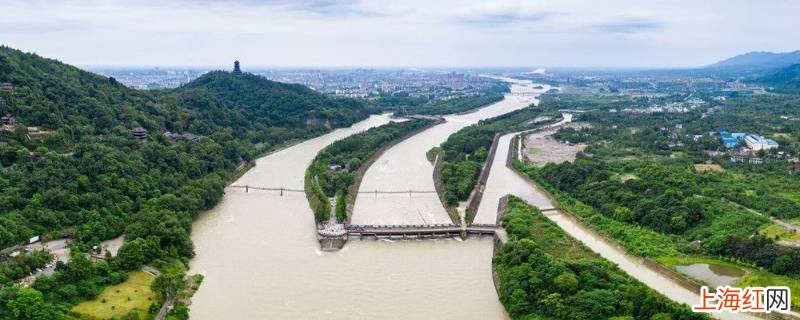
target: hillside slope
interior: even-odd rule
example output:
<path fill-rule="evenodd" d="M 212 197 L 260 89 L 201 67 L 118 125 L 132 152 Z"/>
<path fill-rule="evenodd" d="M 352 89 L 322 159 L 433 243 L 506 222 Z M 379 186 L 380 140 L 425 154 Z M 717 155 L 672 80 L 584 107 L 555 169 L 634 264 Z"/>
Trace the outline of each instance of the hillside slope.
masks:
<path fill-rule="evenodd" d="M 184 86 L 167 93 L 168 101 L 186 108 L 198 114 L 201 119 L 219 126 L 229 127 L 253 141 L 270 142 L 292 138 L 295 134 L 289 131 L 304 132 L 308 135 L 318 134 L 336 127 L 348 126 L 364 118 L 369 112 L 365 104 L 357 100 L 331 98 L 298 84 L 288 84 L 271 81 L 259 76 L 247 74 L 237 76 L 227 72 L 215 71 L 204 75 Z"/>
<path fill-rule="evenodd" d="M 95 297 L 104 287 L 124 280 L 125 273 L 153 260 L 178 261 L 193 256 L 193 245 L 189 237 L 192 220 L 202 211 L 215 205 L 223 195 L 225 182 L 238 167 L 266 149 L 291 140 L 305 138 L 366 118 L 370 111 L 360 101 L 332 99 L 299 85 L 277 83 L 252 75 L 235 76 L 224 72 L 212 72 L 181 88 L 157 91 L 138 91 L 125 87 L 112 78 L 102 77 L 56 61 L 6 47 L 0 47 L 0 115 L 10 114 L 17 122 L 0 126 L 0 249 L 27 242 L 30 237 L 42 235 L 47 240 L 70 236 L 72 252 L 86 252 L 101 241 L 125 234 L 125 243 L 115 258 L 94 265 L 82 255 L 74 255 L 69 264 L 60 265 L 54 277 L 39 277 L 32 287 L 23 291 L 7 284 L 45 265 L 47 259 L 3 257 L 0 267 L 0 319 L 16 318 L 8 307 L 16 300 L 38 295 L 37 309 L 48 314 L 40 319 L 58 319 L 75 303 Z M 138 127 L 146 129 L 138 138 L 131 129 Z M 168 135 L 166 131 L 187 134 L 183 136 Z"/>
<path fill-rule="evenodd" d="M 800 64 L 795 64 L 782 69 L 773 74 L 759 78 L 757 81 L 758 82 L 772 88 L 777 92 L 792 93 L 800 93 Z"/>
<path fill-rule="evenodd" d="M 293 139 L 306 138 L 366 118 L 370 110 L 358 100 L 330 98 L 300 85 L 278 83 L 250 74 L 236 76 L 222 71 L 212 72 L 178 89 L 157 91 L 139 91 L 125 87 L 113 79 L 90 73 L 54 60 L 6 47 L 0 47 L 0 83 L 6 88 L 0 91 L 0 115 L 9 114 L 16 118 L 16 125 L 3 127 L 0 136 L 0 221 L 0 249 L 34 236 L 76 227 L 76 235 L 87 240 L 102 240 L 120 233 L 130 213 L 138 210 L 143 201 L 172 192 L 209 175 L 223 177 L 243 159 L 248 159 L 264 149 Z M 103 223 L 112 225 L 99 230 L 81 229 L 87 218 L 84 210 L 97 210 Z M 193 133 L 200 139 L 191 143 L 175 141 L 161 132 Z M 132 136 L 131 128 L 144 127 L 148 142 L 140 143 Z M 110 195 L 88 201 L 86 192 Z M 103 219 L 113 214 L 122 219 L 111 222 Z M 22 214 L 28 210 L 37 214 Z"/>
<path fill-rule="evenodd" d="M 786 67 L 793 64 L 800 63 L 800 50 L 796 51 L 780 53 L 768 52 L 751 52 L 735 56 L 718 62 L 708 66 L 709 68 L 741 67 L 758 68 L 765 69 Z"/>

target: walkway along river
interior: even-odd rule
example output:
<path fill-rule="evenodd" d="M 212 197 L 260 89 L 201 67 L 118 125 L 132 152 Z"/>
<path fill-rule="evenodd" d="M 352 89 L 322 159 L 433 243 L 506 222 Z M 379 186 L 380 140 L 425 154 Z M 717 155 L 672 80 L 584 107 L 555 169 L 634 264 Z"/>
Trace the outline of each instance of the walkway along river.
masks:
<path fill-rule="evenodd" d="M 320 252 L 313 215 L 303 193 L 254 190 L 228 188 L 220 204 L 204 214 L 194 223 L 192 235 L 196 251 L 190 272 L 206 275 L 203 284 L 194 297 L 190 316 L 194 319 L 507 319 L 493 286 L 491 276 L 492 242 L 488 240 L 384 241 L 351 241 L 343 250 L 331 253 Z M 385 115 L 372 117 L 349 128 L 338 130 L 258 159 L 257 165 L 233 184 L 238 185 L 284 186 L 288 188 L 302 188 L 304 171 L 319 150 L 336 140 L 365 129 L 387 123 L 389 119 Z M 532 97 L 513 97 L 487 107 L 467 117 L 456 116 L 467 124 L 474 122 L 478 115 L 492 116 L 527 106 Z M 437 136 L 414 161 L 426 161 L 424 151 L 441 142 L 451 132 L 460 128 L 459 124 Z M 433 190 L 431 168 L 424 173 L 417 172 L 407 177 L 416 181 L 425 180 Z M 441 208 L 435 194 L 431 200 Z M 447 217 L 444 213 L 439 218 L 446 222 Z"/>

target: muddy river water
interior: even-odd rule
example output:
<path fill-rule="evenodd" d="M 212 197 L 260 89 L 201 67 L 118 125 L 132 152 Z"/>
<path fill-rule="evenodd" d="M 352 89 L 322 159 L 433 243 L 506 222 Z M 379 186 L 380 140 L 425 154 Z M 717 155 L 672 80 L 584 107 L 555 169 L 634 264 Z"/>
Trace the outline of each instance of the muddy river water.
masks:
<path fill-rule="evenodd" d="M 321 252 L 316 237 L 313 216 L 303 193 L 259 191 L 229 188 L 219 205 L 200 216 L 193 226 L 192 237 L 197 251 L 190 272 L 203 274 L 205 279 L 191 306 L 191 319 L 508 319 L 492 284 L 491 270 L 492 240 L 351 241 L 339 252 Z M 444 141 L 452 133 L 476 121 L 523 108 L 536 100 L 531 94 L 547 91 L 547 87 L 537 89 L 528 82 L 509 79 L 514 93 L 528 93 L 521 95 L 508 95 L 504 100 L 470 114 L 449 116 L 446 122 L 420 133 L 388 150 L 369 168 L 361 186 L 361 190 L 433 190 L 432 166 L 425 157 L 425 152 Z M 302 189 L 304 171 L 318 151 L 335 140 L 389 122 L 388 115 L 377 115 L 354 125 L 290 147 L 257 160 L 256 166 L 234 183 Z M 369 224 L 446 223 L 450 221 L 436 194 L 404 195 L 361 195 L 357 199 L 352 222 Z M 600 241 L 564 216 L 557 215 L 550 217 L 569 233 L 653 288 L 680 302 L 695 303 L 698 296 L 643 268 L 639 261 Z M 510 136 L 502 138 L 497 159 L 487 185 L 486 208 L 482 205 L 476 220 L 493 223 L 497 200 L 502 194 L 514 193 L 541 207 L 553 206 L 538 192 L 513 172 L 501 170 L 508 148 Z"/>
<path fill-rule="evenodd" d="M 507 319 L 493 286 L 491 276 L 492 241 L 488 240 L 452 240 L 396 242 L 382 241 L 351 241 L 341 252 L 321 253 L 315 234 L 313 217 L 303 193 L 249 191 L 229 188 L 220 204 L 200 217 L 194 224 L 192 235 L 197 255 L 193 260 L 191 272 L 206 275 L 203 284 L 193 299 L 191 319 L 396 319 L 400 316 L 407 319 Z M 234 184 L 302 188 L 304 171 L 318 151 L 335 140 L 389 122 L 388 115 L 372 117 L 353 126 L 296 145 L 257 160 L 257 165 Z M 393 167 L 394 163 L 415 163 L 427 165 L 425 173 L 403 174 L 422 187 L 432 189 L 432 168 L 425 158 L 424 152 L 445 140 L 449 134 L 480 119 L 497 115 L 527 106 L 533 98 L 515 96 L 471 114 L 453 117 L 452 121 L 423 132 L 426 146 L 404 156 L 409 162 L 391 159 L 389 164 L 378 162 L 373 166 L 400 171 L 407 169 Z M 425 210 L 430 220 L 447 218 L 446 214 L 437 216 L 437 209 L 444 212 L 434 195 L 430 199 L 430 211 Z M 532 86 L 515 84 L 515 90 L 534 90 Z M 373 180 L 365 179 L 366 186 L 375 185 Z M 380 212 L 396 212 L 391 208 Z M 404 188 L 417 186 L 407 183 Z"/>

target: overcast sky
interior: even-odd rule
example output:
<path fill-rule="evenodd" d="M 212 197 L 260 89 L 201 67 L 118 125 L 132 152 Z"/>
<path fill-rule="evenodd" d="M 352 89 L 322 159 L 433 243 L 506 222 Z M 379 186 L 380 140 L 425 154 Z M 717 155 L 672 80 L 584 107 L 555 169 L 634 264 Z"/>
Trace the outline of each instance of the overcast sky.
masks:
<path fill-rule="evenodd" d="M 800 1 L 781 0 L 759 1 L 720 0 L 716 1 L 646 1 L 554 0 L 548 1 L 356 0 L 89 0 L 0 0 L 0 43 L 77 65 L 164 66 L 225 66 L 238 57 L 245 67 L 354 66 L 452 67 L 457 66 L 551 66 L 665 67 L 705 65 L 733 55 L 750 51 L 790 51 L 800 49 Z"/>

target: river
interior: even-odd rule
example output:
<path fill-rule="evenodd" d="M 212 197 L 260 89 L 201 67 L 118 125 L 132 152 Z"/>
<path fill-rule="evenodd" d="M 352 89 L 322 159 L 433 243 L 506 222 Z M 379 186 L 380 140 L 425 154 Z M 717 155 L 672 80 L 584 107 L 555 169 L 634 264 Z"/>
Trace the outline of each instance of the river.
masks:
<path fill-rule="evenodd" d="M 466 114 L 445 116 L 446 122 L 438 125 L 401 142 L 385 152 L 377 160 L 366 172 L 359 189 L 362 193 L 357 197 L 354 207 L 351 222 L 355 224 L 377 225 L 432 224 L 452 223 L 436 193 L 418 194 L 399 193 L 395 194 L 369 194 L 370 191 L 379 190 L 395 191 L 400 190 L 431 191 L 435 190 L 433 178 L 433 165 L 426 158 L 426 152 L 444 142 L 450 135 L 467 126 L 483 120 L 517 110 L 538 102 L 537 97 L 532 95 L 519 96 L 515 94 L 536 94 L 545 92 L 551 88 L 546 85 L 539 89 L 535 88 L 530 82 L 511 79 L 503 79 L 511 83 L 511 90 L 514 95 L 509 95 L 503 100 L 474 112 Z"/>
<path fill-rule="evenodd" d="M 701 300 L 698 292 L 686 289 L 674 280 L 645 265 L 641 258 L 629 254 L 616 245 L 612 245 L 605 241 L 594 232 L 576 221 L 572 217 L 557 211 L 545 212 L 545 216 L 554 222 L 567 233 L 606 259 L 617 264 L 621 270 L 658 292 L 675 301 L 690 305 L 699 304 Z M 486 192 L 476 217 L 476 223 L 493 223 L 496 215 L 498 198 L 506 194 L 513 194 L 544 210 L 555 206 L 538 187 L 531 187 L 529 180 L 523 178 L 517 173 L 506 166 L 506 158 L 508 154 L 510 138 L 515 134 L 509 134 L 501 137 L 486 188 Z M 757 319 L 751 315 L 742 313 L 711 314 L 712 316 L 722 319 Z M 563 123 L 572 120 L 565 115 Z"/>
<path fill-rule="evenodd" d="M 320 252 L 313 216 L 303 193 L 258 191 L 229 188 L 220 203 L 197 219 L 193 225 L 192 237 L 196 252 L 190 272 L 204 274 L 204 282 L 194 297 L 190 314 L 193 319 L 507 319 L 493 286 L 491 274 L 492 242 L 488 240 L 384 241 L 349 241 L 341 252 Z M 390 118 L 383 115 L 371 117 L 349 128 L 340 129 L 258 159 L 255 166 L 233 184 L 302 188 L 305 169 L 319 150 L 336 140 L 365 129 L 387 123 Z M 415 152 L 406 154 L 394 152 L 397 147 L 406 148 L 402 143 L 386 152 L 403 158 L 387 158 L 388 162 L 376 162 L 373 166 L 410 174 L 406 185 L 391 185 L 391 189 L 423 188 L 433 190 L 432 167 L 425 158 L 424 152 L 445 140 L 449 134 L 478 120 L 525 107 L 533 101 L 531 97 L 510 96 L 506 99 L 470 114 L 449 117 L 448 122 L 415 135 L 427 137 Z M 436 209 L 444 211 L 436 198 L 430 198 L 428 217 L 443 224 L 449 220 L 446 213 L 437 216 Z M 535 91 L 529 83 L 514 81 L 512 90 Z M 418 165 L 426 170 L 420 173 L 395 166 L 402 163 Z M 382 186 L 366 176 L 366 186 Z M 378 212 L 396 212 L 392 209 Z"/>

